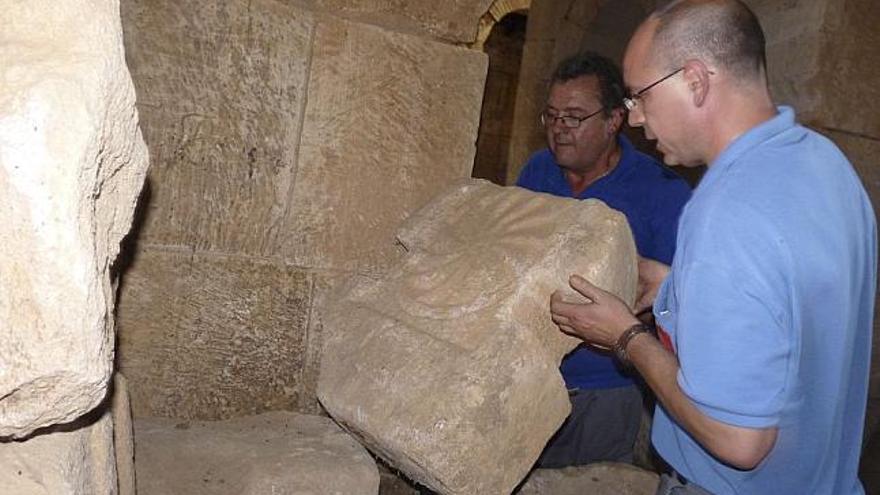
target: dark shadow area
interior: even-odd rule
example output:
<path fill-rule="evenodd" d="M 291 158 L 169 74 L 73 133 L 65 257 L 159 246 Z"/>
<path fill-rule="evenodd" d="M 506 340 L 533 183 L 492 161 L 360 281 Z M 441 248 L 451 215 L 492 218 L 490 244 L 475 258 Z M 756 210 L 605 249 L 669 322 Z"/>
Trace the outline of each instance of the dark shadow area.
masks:
<path fill-rule="evenodd" d="M 492 29 L 484 47 L 489 59 L 489 65 L 485 88 L 472 177 L 482 178 L 503 186 L 506 181 L 508 158 L 508 150 L 511 139 L 520 67 L 526 30 L 527 16 L 521 13 L 513 12 L 502 18 Z"/>
<path fill-rule="evenodd" d="M 433 491 L 409 479 L 406 475 L 387 463 L 382 459 L 369 452 L 376 463 L 380 477 L 380 483 L 378 495 L 437 495 Z"/>
<path fill-rule="evenodd" d="M 151 179 L 147 176 L 137 202 L 133 216 L 131 228 L 120 244 L 120 252 L 110 269 L 110 280 L 116 282 L 116 292 L 114 296 L 114 321 L 117 322 L 115 340 L 114 370 L 118 370 L 121 356 L 119 341 L 118 310 L 125 279 L 125 274 L 135 261 L 137 254 L 137 245 L 140 234 L 147 218 L 149 206 L 152 196 Z"/>
<path fill-rule="evenodd" d="M 152 195 L 151 190 L 151 182 L 148 176 L 146 178 L 141 193 L 137 200 L 130 230 L 120 243 L 120 251 L 110 268 L 110 279 L 118 281 L 120 288 L 122 285 L 125 272 L 129 269 L 135 260 L 137 242 L 146 219 L 148 207 Z"/>
<path fill-rule="evenodd" d="M 880 432 L 876 432 L 872 437 L 868 439 L 862 454 L 859 472 L 859 477 L 863 484 L 867 495 L 880 495 Z"/>

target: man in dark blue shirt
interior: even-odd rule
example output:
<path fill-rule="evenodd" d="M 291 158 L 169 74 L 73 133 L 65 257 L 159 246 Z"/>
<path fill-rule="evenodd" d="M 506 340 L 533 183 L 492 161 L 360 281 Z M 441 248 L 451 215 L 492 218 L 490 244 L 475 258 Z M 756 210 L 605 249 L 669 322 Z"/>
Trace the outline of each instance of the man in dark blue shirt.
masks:
<path fill-rule="evenodd" d="M 520 173 L 517 185 L 530 190 L 579 199 L 596 198 L 627 216 L 640 256 L 671 264 L 675 245 L 678 216 L 691 194 L 686 182 L 654 159 L 636 150 L 620 131 L 624 116 L 624 86 L 620 70 L 611 60 L 591 52 L 584 52 L 562 61 L 552 76 L 548 100 L 541 117 L 549 147 L 534 154 Z M 609 354 L 584 346 L 580 346 L 564 359 L 560 369 L 570 393 L 573 411 L 537 461 L 540 467 L 562 467 L 600 461 L 631 462 L 642 411 L 642 396 L 631 376 L 622 371 Z"/>

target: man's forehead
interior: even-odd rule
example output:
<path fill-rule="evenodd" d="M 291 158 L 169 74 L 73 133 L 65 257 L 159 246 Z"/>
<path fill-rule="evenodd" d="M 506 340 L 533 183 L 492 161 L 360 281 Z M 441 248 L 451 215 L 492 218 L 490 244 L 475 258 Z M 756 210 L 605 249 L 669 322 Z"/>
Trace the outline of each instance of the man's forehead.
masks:
<path fill-rule="evenodd" d="M 582 93 L 574 94 L 552 95 L 546 100 L 546 106 L 561 110 L 572 109 L 590 109 L 595 106 L 601 104 L 601 98 L 597 95 Z"/>
<path fill-rule="evenodd" d="M 548 103 L 555 101 L 558 103 L 583 101 L 590 102 L 601 98 L 601 91 L 598 82 L 598 78 L 594 75 L 586 75 L 567 80 L 554 82 L 551 86 L 548 96 Z"/>
<path fill-rule="evenodd" d="M 653 34 L 657 26 L 656 20 L 652 19 L 648 19 L 637 28 L 630 41 L 625 52 L 623 62 L 623 76 L 626 89 L 630 91 L 638 90 L 643 83 L 644 74 L 650 70 L 650 51 Z"/>

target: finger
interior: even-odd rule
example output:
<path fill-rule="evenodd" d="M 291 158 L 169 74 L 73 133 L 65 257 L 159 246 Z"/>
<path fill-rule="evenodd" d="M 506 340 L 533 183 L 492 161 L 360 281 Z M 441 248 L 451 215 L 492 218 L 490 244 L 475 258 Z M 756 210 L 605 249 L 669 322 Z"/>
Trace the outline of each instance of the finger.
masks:
<path fill-rule="evenodd" d="M 560 331 L 566 334 L 574 336 L 582 339 L 582 338 L 571 325 L 557 325 L 560 330 Z"/>
<path fill-rule="evenodd" d="M 646 304 L 642 301 L 637 304 L 634 312 L 637 317 L 650 313 L 652 306 L 650 303 Z"/>
<path fill-rule="evenodd" d="M 577 307 L 583 305 L 579 303 L 573 303 L 566 301 L 561 291 L 556 290 L 551 296 L 550 309 L 552 315 L 559 315 L 568 317 L 570 315 L 575 311 Z"/>
<path fill-rule="evenodd" d="M 551 315 L 571 319 L 576 318 L 577 314 L 583 312 L 585 308 L 592 306 L 593 302 L 581 303 L 572 303 L 560 301 L 555 301 L 551 303 Z"/>
<path fill-rule="evenodd" d="M 592 284 L 584 278 L 578 275 L 572 275 L 569 280 L 569 283 L 572 288 L 587 298 L 591 301 L 595 302 L 597 298 L 601 296 L 602 290 Z"/>
<path fill-rule="evenodd" d="M 664 263 L 652 259 L 640 257 L 638 262 L 639 278 L 641 279 L 650 280 L 656 283 L 662 280 L 670 272 L 670 267 Z"/>
<path fill-rule="evenodd" d="M 638 264 L 640 268 L 645 267 L 647 268 L 650 267 L 651 263 L 655 263 L 656 261 L 650 258 L 645 257 L 641 256 L 638 256 Z"/>
<path fill-rule="evenodd" d="M 637 296 L 635 304 L 635 308 L 636 312 L 641 312 L 648 307 L 652 305 L 653 301 L 653 297 L 649 291 L 641 291 Z"/>
<path fill-rule="evenodd" d="M 570 324 L 570 319 L 566 316 L 560 315 L 555 313 L 551 313 L 551 318 L 554 323 L 558 325 L 565 324 Z"/>

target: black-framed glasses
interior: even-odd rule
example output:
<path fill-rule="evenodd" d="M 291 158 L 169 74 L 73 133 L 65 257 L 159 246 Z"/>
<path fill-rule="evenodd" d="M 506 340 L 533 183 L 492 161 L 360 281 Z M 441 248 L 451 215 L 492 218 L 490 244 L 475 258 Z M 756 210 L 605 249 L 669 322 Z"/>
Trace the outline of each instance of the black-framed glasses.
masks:
<path fill-rule="evenodd" d="M 548 114 L 546 110 L 540 114 L 540 121 L 543 126 L 547 127 L 551 127 L 557 120 L 562 122 L 563 126 L 570 129 L 575 129 L 579 127 L 582 122 L 590 118 L 603 112 L 603 108 L 600 109 L 584 117 L 577 117 L 569 115 L 554 115 Z"/>
<path fill-rule="evenodd" d="M 623 100 L 624 107 L 629 111 L 633 110 L 646 92 L 675 75 L 684 70 L 684 66 L 650 84 L 637 92 L 626 97 Z"/>

